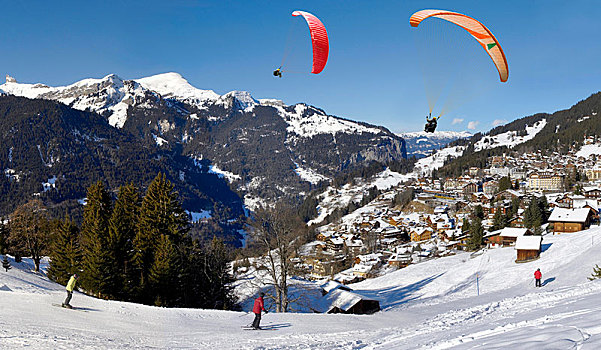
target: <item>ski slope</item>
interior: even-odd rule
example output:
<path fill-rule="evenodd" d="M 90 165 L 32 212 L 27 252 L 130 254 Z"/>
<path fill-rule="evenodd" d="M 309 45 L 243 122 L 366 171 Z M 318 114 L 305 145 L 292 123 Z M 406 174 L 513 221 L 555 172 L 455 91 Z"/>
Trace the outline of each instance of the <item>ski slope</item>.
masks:
<path fill-rule="evenodd" d="M 487 250 L 479 254 L 461 253 L 457 255 L 419 263 L 378 278 L 351 285 L 355 289 L 380 300 L 383 311 L 373 315 L 269 314 L 264 316 L 262 324 L 272 330 L 260 331 L 245 331 L 240 328 L 252 321 L 252 315 L 244 312 L 188 309 L 167 309 L 121 302 L 99 300 L 76 293 L 71 303 L 82 310 L 61 309 L 50 304 L 62 302 L 65 295 L 63 287 L 48 281 L 44 275 L 31 272 L 32 264 L 14 264 L 9 272 L 0 271 L 0 348 L 23 349 L 359 349 L 601 349 L 601 281 L 588 281 L 593 266 L 601 263 L 601 228 L 596 227 L 582 232 L 543 237 L 544 251 L 538 261 L 521 264 L 513 263 L 516 256 L 514 248 Z M 534 288 L 532 274 L 537 267 L 543 272 L 543 288 Z M 480 291 L 477 296 L 476 274 Z"/>

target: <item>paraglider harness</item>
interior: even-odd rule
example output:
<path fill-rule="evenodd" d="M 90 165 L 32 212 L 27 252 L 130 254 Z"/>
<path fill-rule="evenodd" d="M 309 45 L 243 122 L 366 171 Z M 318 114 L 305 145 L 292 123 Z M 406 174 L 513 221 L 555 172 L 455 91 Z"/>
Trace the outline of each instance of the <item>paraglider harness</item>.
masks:
<path fill-rule="evenodd" d="M 282 77 L 281 67 L 273 71 L 273 75 L 277 77 L 281 77 L 280 78 Z"/>
<path fill-rule="evenodd" d="M 427 121 L 425 125 L 424 131 L 429 133 L 433 133 L 435 130 L 437 126 L 437 117 L 432 118 L 430 112 L 429 116 L 426 116 L 426 121 Z"/>

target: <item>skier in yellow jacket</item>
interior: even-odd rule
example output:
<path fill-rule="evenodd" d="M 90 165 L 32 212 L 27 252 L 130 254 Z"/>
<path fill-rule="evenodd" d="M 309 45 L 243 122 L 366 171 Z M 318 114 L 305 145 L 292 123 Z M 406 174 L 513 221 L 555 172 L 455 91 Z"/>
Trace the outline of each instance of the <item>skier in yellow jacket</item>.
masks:
<path fill-rule="evenodd" d="M 66 287 L 67 292 L 67 296 L 62 306 L 67 308 L 71 308 L 73 307 L 69 304 L 71 300 L 74 288 L 78 278 L 78 274 L 73 274 L 69 280 Z"/>

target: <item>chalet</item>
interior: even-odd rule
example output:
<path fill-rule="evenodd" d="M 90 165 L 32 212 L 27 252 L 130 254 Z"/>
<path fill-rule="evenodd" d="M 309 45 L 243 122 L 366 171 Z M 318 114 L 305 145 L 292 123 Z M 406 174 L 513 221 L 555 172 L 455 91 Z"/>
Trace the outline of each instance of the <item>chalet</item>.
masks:
<path fill-rule="evenodd" d="M 331 237 L 332 237 L 332 232 L 319 232 L 316 237 L 317 240 L 325 242 Z"/>
<path fill-rule="evenodd" d="M 517 239 L 515 245 L 515 249 L 517 253 L 517 257 L 515 261 L 517 263 L 527 262 L 531 261 L 536 260 L 540 257 L 542 237 L 540 236 L 522 236 Z"/>
<path fill-rule="evenodd" d="M 470 200 L 476 203 L 487 204 L 491 202 L 492 196 L 493 195 L 486 194 L 483 192 L 476 192 L 471 194 Z"/>
<path fill-rule="evenodd" d="M 394 253 L 388 260 L 388 265 L 391 266 L 399 268 L 403 268 L 407 266 L 412 263 L 412 258 L 410 254 L 402 254 Z"/>
<path fill-rule="evenodd" d="M 500 230 L 492 232 L 485 236 L 485 240 L 489 248 L 505 247 L 514 245 L 518 237 L 532 235 L 532 232 L 526 228 L 522 228 L 506 227 Z"/>
<path fill-rule="evenodd" d="M 478 183 L 474 182 L 471 182 L 463 186 L 462 190 L 464 195 L 464 198 L 468 199 L 472 197 L 470 195 L 479 191 L 479 187 Z"/>
<path fill-rule="evenodd" d="M 582 192 L 583 192 L 583 194 L 586 198 L 590 198 L 597 199 L 601 198 L 601 188 L 597 187 L 585 187 Z"/>
<path fill-rule="evenodd" d="M 341 238 L 337 237 L 335 238 L 331 238 L 326 241 L 326 245 L 329 250 L 335 252 L 339 252 L 343 250 L 344 246 L 344 240 Z"/>
<path fill-rule="evenodd" d="M 427 227 L 415 227 L 410 230 L 410 233 L 411 241 L 416 242 L 431 239 L 432 237 L 433 230 L 431 228 Z"/>
<path fill-rule="evenodd" d="M 329 313 L 360 314 L 371 314 L 380 311 L 380 306 L 378 301 L 373 299 L 368 298 L 354 292 L 344 290 L 337 288 L 328 293 L 318 300 L 316 304 L 312 309 L 316 312 Z"/>
<path fill-rule="evenodd" d="M 495 199 L 498 200 L 512 200 L 515 198 L 521 199 L 523 196 L 523 194 L 517 191 L 509 189 L 507 189 L 495 195 Z"/>
<path fill-rule="evenodd" d="M 344 242 L 344 246 L 347 250 L 350 255 L 352 256 L 356 256 L 362 253 L 365 249 L 365 247 L 363 241 L 359 239 L 346 239 Z"/>
<path fill-rule="evenodd" d="M 372 277 L 372 270 L 374 270 L 375 266 L 373 265 L 355 264 L 351 269 L 352 274 L 355 276 L 363 279 Z"/>
<path fill-rule="evenodd" d="M 593 216 L 593 212 L 590 208 L 570 209 L 555 207 L 548 219 L 549 223 L 553 223 L 553 229 L 554 233 L 569 232 L 577 232 L 585 229 L 589 227 Z"/>

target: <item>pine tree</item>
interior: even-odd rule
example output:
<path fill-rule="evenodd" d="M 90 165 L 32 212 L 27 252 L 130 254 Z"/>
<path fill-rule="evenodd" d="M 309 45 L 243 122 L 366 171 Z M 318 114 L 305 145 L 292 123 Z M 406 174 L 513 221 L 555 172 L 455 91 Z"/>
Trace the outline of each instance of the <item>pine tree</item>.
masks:
<path fill-rule="evenodd" d="M 491 229 L 494 231 L 502 229 L 508 226 L 509 226 L 509 219 L 507 215 L 503 214 L 500 208 L 497 208 L 497 209 L 493 218 L 493 225 Z"/>
<path fill-rule="evenodd" d="M 469 218 L 463 218 L 462 225 L 462 233 L 466 234 L 469 233 L 470 227 L 470 223 L 468 219 Z"/>
<path fill-rule="evenodd" d="M 7 256 L 5 255 L 3 260 L 2 262 L 2 266 L 5 270 L 5 272 L 8 272 L 9 269 L 11 269 L 11 266 L 9 261 L 8 260 Z"/>
<path fill-rule="evenodd" d="M 472 214 L 473 217 L 482 220 L 484 219 L 484 213 L 483 208 L 481 205 L 477 205 L 474 209 L 473 213 Z"/>
<path fill-rule="evenodd" d="M 588 277 L 589 280 L 593 280 L 601 278 L 601 267 L 600 267 L 596 264 L 594 268 L 593 267 L 593 272 L 591 277 Z"/>
<path fill-rule="evenodd" d="M 518 213 L 520 205 L 520 200 L 518 197 L 514 197 L 511 201 L 511 214 L 510 216 L 514 217 L 518 215 Z"/>
<path fill-rule="evenodd" d="M 151 294 L 153 289 L 148 282 L 149 271 L 155 260 L 154 253 L 161 235 L 166 235 L 174 246 L 178 247 L 185 237 L 189 229 L 188 217 L 179 203 L 177 193 L 173 191 L 173 185 L 166 178 L 164 174 L 159 173 L 151 183 L 142 201 L 138 228 L 133 242 L 134 252 L 134 262 L 139 278 L 138 296 L 142 302 L 151 303 L 155 301 Z"/>
<path fill-rule="evenodd" d="M 141 202 L 139 193 L 133 183 L 128 184 L 130 185 L 120 187 L 119 195 L 114 207 L 109 223 L 108 247 L 110 251 L 107 262 L 109 283 L 112 289 L 107 292 L 120 299 L 125 300 L 132 299 L 137 276 L 133 272 L 133 243 L 138 225 L 140 201 Z"/>
<path fill-rule="evenodd" d="M 166 234 L 161 234 L 158 239 L 153 263 L 149 271 L 149 275 L 148 279 L 153 293 L 154 303 L 157 306 L 172 306 L 177 294 L 178 289 L 174 288 L 177 283 L 176 275 L 178 270 L 177 261 L 177 252 L 170 239 Z"/>
<path fill-rule="evenodd" d="M 110 251 L 107 247 L 108 237 L 108 223 L 111 211 L 111 199 L 102 182 L 99 181 L 88 189 L 87 198 L 87 203 L 84 209 L 84 216 L 80 236 L 80 242 L 82 250 L 82 261 L 81 286 L 89 292 L 98 296 L 104 295 L 107 290 L 112 290 L 108 276 L 109 272 L 107 264 L 109 257 Z"/>
<path fill-rule="evenodd" d="M 499 180 L 498 187 L 498 192 L 502 192 L 503 191 L 511 188 L 512 187 L 512 183 L 509 177 L 505 176 L 507 177 L 503 177 Z"/>
<path fill-rule="evenodd" d="M 230 286 L 233 281 L 228 264 L 231 258 L 227 249 L 222 240 L 215 237 L 207 247 L 205 255 L 204 272 L 209 288 L 206 299 L 207 303 L 204 307 L 219 309 L 230 309 L 234 304 L 234 299 L 232 295 L 232 290 Z"/>
<path fill-rule="evenodd" d="M 470 224 L 469 236 L 468 240 L 467 245 L 468 250 L 477 250 L 481 247 L 483 240 L 484 231 L 482 225 L 482 223 L 480 219 L 476 217 Z"/>
<path fill-rule="evenodd" d="M 9 234 L 8 230 L 8 226 L 4 224 L 4 221 L 2 217 L 0 217 L 0 254 L 5 254 L 7 246 L 6 242 Z"/>
<path fill-rule="evenodd" d="M 67 216 L 63 221 L 61 221 L 56 230 L 51 248 L 50 256 L 51 258 L 48 270 L 48 277 L 55 282 L 65 285 L 72 274 L 76 273 L 80 273 L 81 251 L 79 246 L 78 235 L 79 233 L 78 228 Z"/>

